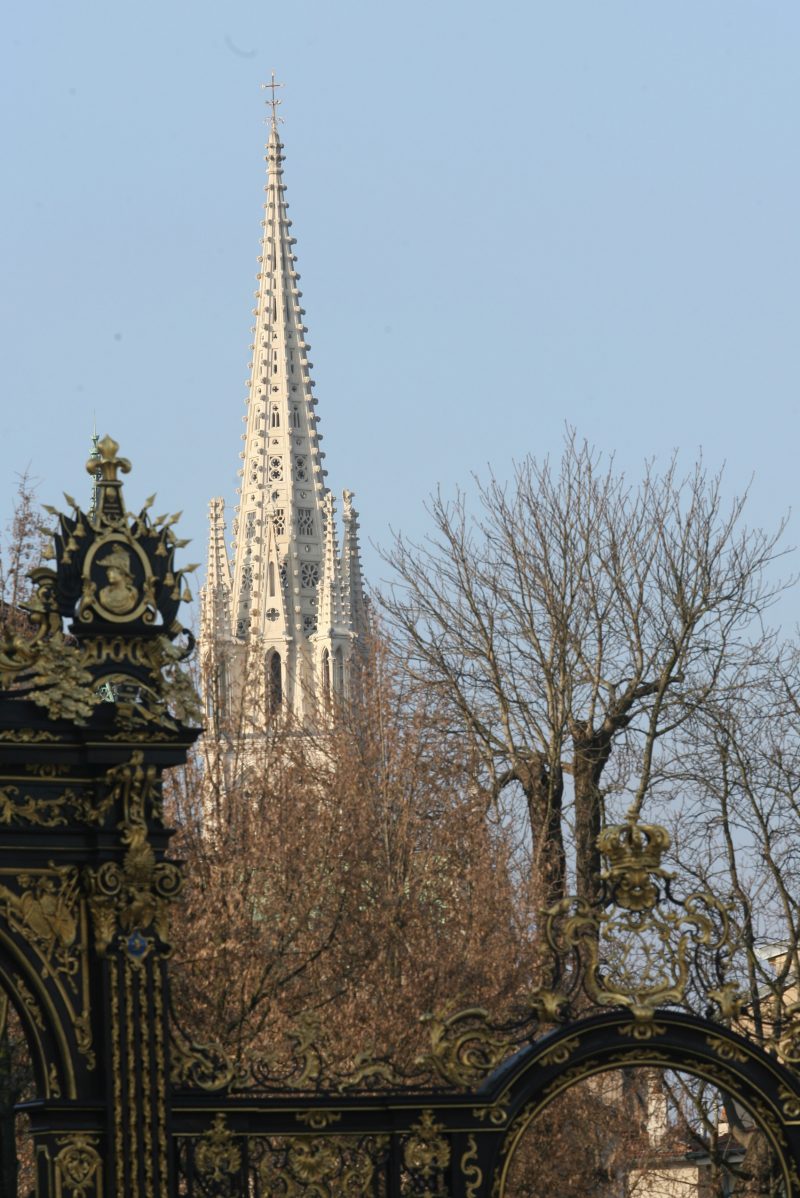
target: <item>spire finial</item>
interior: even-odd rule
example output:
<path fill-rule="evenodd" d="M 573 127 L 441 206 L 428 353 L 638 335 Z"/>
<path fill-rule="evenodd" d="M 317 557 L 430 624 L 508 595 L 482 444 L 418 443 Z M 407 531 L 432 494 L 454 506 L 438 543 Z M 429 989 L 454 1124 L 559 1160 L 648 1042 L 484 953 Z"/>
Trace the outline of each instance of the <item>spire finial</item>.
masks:
<path fill-rule="evenodd" d="M 280 82 L 276 82 L 276 78 L 274 70 L 271 73 L 271 81 L 268 83 L 261 83 L 262 90 L 271 90 L 271 96 L 266 102 L 271 108 L 271 116 L 270 121 L 272 129 L 277 130 L 277 126 L 281 118 L 278 117 L 277 110 L 282 101 L 276 97 L 276 90 L 286 85 Z"/>

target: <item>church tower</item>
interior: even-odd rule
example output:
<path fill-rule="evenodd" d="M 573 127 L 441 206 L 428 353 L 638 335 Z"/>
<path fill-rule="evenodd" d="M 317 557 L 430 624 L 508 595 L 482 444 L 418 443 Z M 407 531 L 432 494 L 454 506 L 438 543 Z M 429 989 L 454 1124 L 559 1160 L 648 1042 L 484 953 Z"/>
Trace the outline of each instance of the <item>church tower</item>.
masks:
<path fill-rule="evenodd" d="M 340 551 L 334 498 L 326 485 L 306 329 L 283 176 L 283 145 L 280 141 L 273 75 L 267 166 L 266 198 L 253 323 L 238 505 L 233 523 L 232 559 L 226 546 L 224 500 L 212 498 L 206 582 L 201 593 L 200 657 L 207 705 L 217 711 L 228 709 L 246 685 L 262 696 L 265 713 L 290 712 L 300 723 L 309 724 L 334 698 L 348 693 L 355 659 L 366 633 L 366 615 L 359 550 L 357 517 L 349 490 L 343 493 L 343 533 Z"/>

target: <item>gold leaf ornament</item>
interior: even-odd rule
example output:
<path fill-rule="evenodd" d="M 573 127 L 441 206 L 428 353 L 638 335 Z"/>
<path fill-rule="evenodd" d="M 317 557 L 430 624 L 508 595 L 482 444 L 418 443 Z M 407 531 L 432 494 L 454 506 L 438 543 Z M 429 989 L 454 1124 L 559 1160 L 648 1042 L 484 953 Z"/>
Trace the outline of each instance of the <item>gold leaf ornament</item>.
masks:
<path fill-rule="evenodd" d="M 215 1116 L 211 1128 L 200 1140 L 195 1150 L 195 1165 L 201 1178 L 219 1183 L 236 1174 L 241 1166 L 241 1149 L 236 1145 L 233 1133 L 227 1128 L 224 1114 L 220 1113 Z"/>
<path fill-rule="evenodd" d="M 466 1008 L 451 1015 L 430 1015 L 423 1018 L 430 1024 L 431 1051 L 414 1062 L 417 1066 L 430 1068 L 445 1081 L 456 1086 L 471 1087 L 485 1079 L 507 1056 L 512 1046 L 510 1039 L 491 1026 L 488 1012 L 481 1008 Z"/>
<path fill-rule="evenodd" d="M 60 1187 L 60 1192 L 67 1198 L 89 1198 L 90 1194 L 100 1195 L 102 1191 L 102 1163 L 97 1147 L 99 1141 L 97 1137 L 86 1133 L 74 1133 L 57 1139 L 57 1144 L 61 1146 L 55 1158 L 55 1168 Z"/>

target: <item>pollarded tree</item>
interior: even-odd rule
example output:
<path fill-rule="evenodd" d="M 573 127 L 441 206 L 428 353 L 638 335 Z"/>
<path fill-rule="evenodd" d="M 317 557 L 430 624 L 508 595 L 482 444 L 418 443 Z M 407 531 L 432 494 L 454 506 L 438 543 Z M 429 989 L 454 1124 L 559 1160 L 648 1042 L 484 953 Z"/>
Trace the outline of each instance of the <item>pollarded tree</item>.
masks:
<path fill-rule="evenodd" d="M 701 462 L 682 477 L 675 459 L 662 475 L 649 465 L 635 486 L 571 433 L 559 465 L 526 456 L 508 487 L 493 477 L 478 486 L 475 514 L 463 492 L 450 502 L 437 493 L 429 507 L 435 530 L 421 545 L 399 537 L 386 557 L 396 582 L 383 600 L 395 646 L 419 685 L 435 691 L 447 712 L 447 729 L 453 741 L 465 737 L 481 760 L 484 784 L 497 799 L 511 787 L 525 796 L 536 865 L 553 899 L 563 894 L 567 870 L 566 829 L 571 823 L 579 894 L 594 899 L 599 862 L 594 842 L 603 821 L 605 793 L 619 791 L 639 808 L 676 730 L 700 706 L 722 698 L 732 678 L 755 655 L 763 638 L 759 618 L 780 589 L 766 574 L 779 552 L 779 536 L 743 526 L 744 498 L 725 504 L 720 476 L 709 476 Z"/>

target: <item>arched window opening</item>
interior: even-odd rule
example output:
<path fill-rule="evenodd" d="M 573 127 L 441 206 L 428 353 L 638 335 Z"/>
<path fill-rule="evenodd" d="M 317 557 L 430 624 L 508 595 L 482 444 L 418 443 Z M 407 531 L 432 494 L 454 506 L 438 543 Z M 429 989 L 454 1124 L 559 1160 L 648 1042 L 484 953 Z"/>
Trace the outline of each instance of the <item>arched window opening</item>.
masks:
<path fill-rule="evenodd" d="M 328 649 L 324 649 L 322 655 L 322 692 L 323 698 L 327 701 L 330 697 L 330 657 Z"/>
<path fill-rule="evenodd" d="M 268 595 L 272 598 L 276 593 L 276 586 L 275 565 L 271 560 L 268 565 Z"/>
<path fill-rule="evenodd" d="M 272 405 L 271 412 L 271 427 L 276 428 L 280 427 L 280 415 L 278 405 Z"/>
<path fill-rule="evenodd" d="M 269 703 L 271 712 L 277 711 L 281 705 L 282 701 L 282 666 L 280 654 L 274 651 L 269 660 L 268 678 L 269 686 Z"/>
<path fill-rule="evenodd" d="M 342 649 L 340 647 L 335 650 L 334 656 L 333 677 L 333 686 L 335 694 L 340 697 L 344 694 L 344 662 Z"/>

